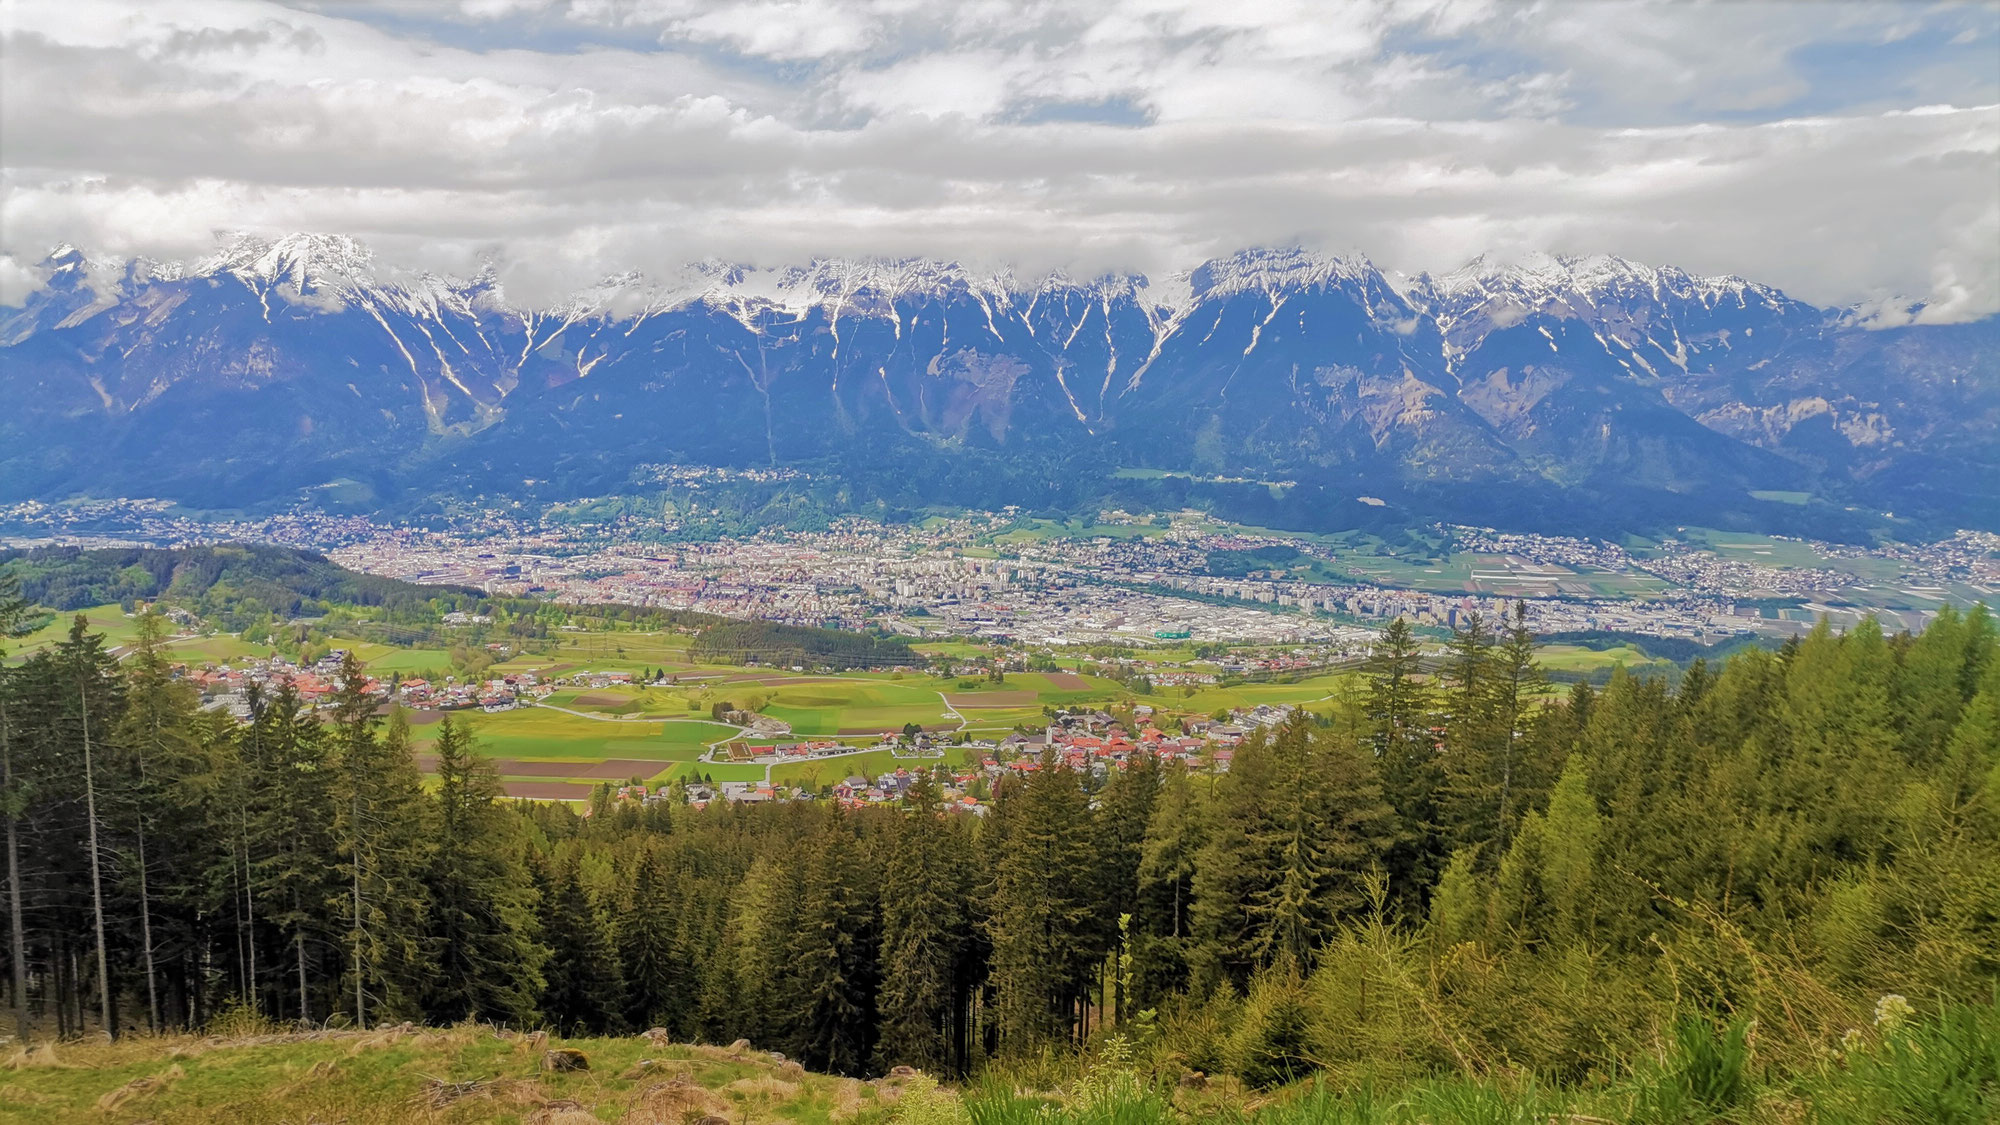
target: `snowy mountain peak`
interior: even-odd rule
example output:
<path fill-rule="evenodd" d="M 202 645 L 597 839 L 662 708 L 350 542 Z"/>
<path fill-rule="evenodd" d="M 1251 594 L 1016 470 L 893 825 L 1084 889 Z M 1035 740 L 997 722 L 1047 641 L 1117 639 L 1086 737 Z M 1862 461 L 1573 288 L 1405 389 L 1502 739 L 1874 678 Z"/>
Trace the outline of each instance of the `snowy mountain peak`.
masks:
<path fill-rule="evenodd" d="M 372 251 L 351 236 L 310 233 L 295 233 L 271 242 L 248 235 L 236 237 L 217 254 L 198 263 L 193 272 L 201 276 L 227 272 L 301 290 L 367 288 L 375 283 Z"/>
<path fill-rule="evenodd" d="M 1250 249 L 1204 263 L 1189 274 L 1192 295 L 1199 297 L 1254 290 L 1269 291 L 1315 287 L 1342 282 L 1384 284 L 1382 275 L 1366 256 L 1358 254 L 1325 255 L 1299 248 Z"/>
<path fill-rule="evenodd" d="M 1023 277 L 1008 269 L 978 270 L 955 261 L 905 257 L 817 257 L 803 264 L 768 266 L 706 258 L 656 276 L 630 271 L 605 277 L 560 301 L 529 306 L 510 303 L 493 267 L 470 279 L 389 268 L 361 241 L 346 235 L 298 232 L 274 240 L 239 234 L 214 254 L 193 262 L 99 262 L 66 245 L 52 251 L 47 267 L 135 283 L 227 275 L 286 300 L 356 301 L 433 316 L 441 309 L 468 311 L 474 304 L 523 316 L 554 315 L 566 320 L 639 316 L 700 303 L 747 316 L 759 308 L 802 316 L 811 307 L 834 309 L 837 316 L 890 315 L 889 306 L 915 298 L 973 297 L 991 314 L 1021 309 L 1055 295 L 1083 295 L 1094 302 L 1133 302 L 1157 325 L 1170 325 L 1201 302 L 1240 293 L 1280 295 L 1310 289 L 1345 288 L 1372 311 L 1406 319 L 1411 306 L 1435 316 L 1440 329 L 1480 332 L 1538 313 L 1596 319 L 1619 304 L 1692 302 L 1708 309 L 1760 307 L 1781 312 L 1800 307 L 1781 293 L 1734 277 L 1703 277 L 1610 255 L 1485 254 L 1446 274 L 1387 277 L 1363 254 L 1328 254 L 1295 247 L 1244 250 L 1158 277 L 1114 272 L 1086 279 L 1057 270 Z"/>
<path fill-rule="evenodd" d="M 1701 276 L 1671 266 L 1655 267 L 1614 255 L 1557 255 L 1533 252 L 1518 256 L 1480 255 L 1457 269 L 1439 276 L 1420 275 L 1409 283 L 1411 289 L 1447 306 L 1503 295 L 1532 300 L 1579 295 L 1590 298 L 1605 294 L 1713 300 L 1726 295 L 1754 294 L 1761 300 L 1783 297 L 1780 293 L 1733 275 Z"/>

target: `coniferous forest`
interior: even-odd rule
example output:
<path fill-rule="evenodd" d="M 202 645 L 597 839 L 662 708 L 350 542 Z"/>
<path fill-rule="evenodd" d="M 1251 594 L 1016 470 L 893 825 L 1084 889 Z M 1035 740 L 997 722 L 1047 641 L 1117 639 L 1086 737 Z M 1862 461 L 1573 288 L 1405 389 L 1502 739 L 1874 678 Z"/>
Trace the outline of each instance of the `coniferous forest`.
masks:
<path fill-rule="evenodd" d="M 989 817 L 944 811 L 927 777 L 901 809 L 843 810 L 823 801 L 735 807 L 601 802 L 589 810 L 509 802 L 462 726 L 443 724 L 434 781 L 419 774 L 401 715 L 379 712 L 352 664 L 338 697 L 315 714 L 286 690 L 255 699 L 250 722 L 205 710 L 174 675 L 152 617 L 120 660 L 78 623 L 65 642 L 0 671 L 0 798 L 4 798 L 5 998 L 23 1037 L 203 1027 L 231 1012 L 325 1026 L 476 1020 L 575 1034 L 666 1029 L 677 1040 L 749 1040 L 825 1072 L 866 1076 L 903 1064 L 948 1077 L 1105 1047 L 1267 1088 L 1317 1073 L 1370 1083 L 1441 1073 L 1526 1073 L 1563 1083 L 1616 1074 L 1672 1042 L 1753 1047 L 1765 1067 L 1802 1069 L 1890 1023 L 1991 1004 L 2000 973 L 2000 642 L 1985 610 L 1943 613 L 1920 635 L 1887 635 L 1871 624 L 1690 666 L 1677 682 L 1627 676 L 1551 690 L 1522 622 L 1466 622 L 1439 664 L 1400 623 L 1386 633 L 1351 697 L 1246 742 L 1226 774 L 1186 774 L 1142 761 L 1097 778 L 1054 759 L 997 791 Z"/>

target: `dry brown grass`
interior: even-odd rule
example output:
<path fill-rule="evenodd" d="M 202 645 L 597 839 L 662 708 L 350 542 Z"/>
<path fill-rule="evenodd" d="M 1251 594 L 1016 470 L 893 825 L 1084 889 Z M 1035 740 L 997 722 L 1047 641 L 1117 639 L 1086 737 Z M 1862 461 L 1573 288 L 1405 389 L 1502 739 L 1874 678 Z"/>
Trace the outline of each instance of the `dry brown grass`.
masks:
<path fill-rule="evenodd" d="M 338 1060 L 330 1059 L 322 1059 L 308 1068 L 303 1076 L 296 1080 L 279 1087 L 277 1092 L 280 1097 L 287 1097 L 312 1087 L 324 1084 L 335 1072 L 338 1066 Z"/>
<path fill-rule="evenodd" d="M 159 1074 L 136 1078 L 103 1094 L 96 1100 L 96 1108 L 104 1112 L 112 1112 L 131 1102 L 157 1093 L 178 1079 L 185 1077 L 185 1071 L 179 1064 L 175 1064 Z"/>
<path fill-rule="evenodd" d="M 734 1106 L 729 1100 L 694 1083 L 690 1075 L 682 1074 L 672 1080 L 643 1088 L 635 1094 L 621 1119 L 627 1125 L 681 1125 L 709 1116 L 728 1116 Z"/>
<path fill-rule="evenodd" d="M 863 1083 L 858 1080 L 850 1078 L 842 1080 L 835 1092 L 829 1114 L 830 1119 L 834 1121 L 842 1121 L 850 1119 L 860 1114 L 864 1108 Z"/>
<path fill-rule="evenodd" d="M 799 1087 L 797 1083 L 766 1075 L 752 1078 L 740 1079 L 729 1084 L 724 1090 L 746 1097 L 776 1103 L 787 1101 L 797 1096 Z"/>
<path fill-rule="evenodd" d="M 72 1065 L 61 1060 L 53 1043 L 39 1043 L 16 1049 L 1 1066 L 8 1070 L 42 1069 L 51 1068 L 67 1069 Z"/>
<path fill-rule="evenodd" d="M 564 1099 L 550 1102 L 534 1110 L 523 1118 L 523 1125 L 601 1125 L 600 1119 L 576 1101 Z"/>
<path fill-rule="evenodd" d="M 447 1029 L 388 1027 L 372 1030 L 256 1031 L 236 1037 L 182 1035 L 136 1036 L 114 1043 L 36 1044 L 0 1057 L 0 1119 L 10 1120 L 7 1109 L 26 1109 L 29 1121 L 156 1121 L 163 1125 L 250 1125 L 263 1121 L 342 1123 L 346 1125 L 439 1125 L 506 1120 L 526 1125 L 581 1125 L 614 1121 L 630 1125 L 693 1125 L 705 1119 L 780 1123 L 798 1117 L 858 1124 L 886 1100 L 865 1083 L 823 1077 L 749 1046 L 676 1045 L 658 1051 L 642 1037 L 579 1041 L 602 1072 L 536 1073 L 545 1051 L 575 1049 L 546 1037 L 469 1024 Z M 213 1097 L 225 1088 L 229 1110 L 219 1114 Z"/>

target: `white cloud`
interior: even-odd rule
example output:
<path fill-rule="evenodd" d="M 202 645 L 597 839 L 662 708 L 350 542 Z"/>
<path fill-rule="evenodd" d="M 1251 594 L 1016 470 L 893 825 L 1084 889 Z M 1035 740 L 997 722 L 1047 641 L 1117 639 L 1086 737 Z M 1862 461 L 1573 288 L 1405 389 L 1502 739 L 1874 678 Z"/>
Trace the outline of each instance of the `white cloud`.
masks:
<path fill-rule="evenodd" d="M 933 5 L 897 0 L 580 0 L 555 5 L 466 0 L 455 9 L 400 1 L 291 8 L 257 0 L 168 0 L 140 7 L 89 0 L 22 1 L 9 10 L 0 118 L 6 139 L 0 217 L 0 289 L 58 240 L 109 253 L 186 257 L 207 251 L 217 230 L 351 232 L 392 262 L 453 269 L 497 253 L 515 292 L 551 292 L 635 267 L 657 273 L 710 254 L 767 263 L 824 254 L 922 254 L 1038 269 L 1169 268 L 1247 245 L 1291 241 L 1367 252 L 1394 269 L 1445 269 L 1487 248 L 1606 252 L 1753 277 L 1822 303 L 1924 301 L 1923 319 L 1960 319 L 2000 312 L 2000 85 L 1961 65 L 1948 40 L 1969 30 L 1991 43 L 1992 11 L 1844 5 L 1617 5 L 1378 0 L 1356 5 L 1249 5 L 1236 0 L 1107 0 Z M 1821 82 L 1814 58 L 1890 38 L 1904 45 L 1871 81 Z"/>

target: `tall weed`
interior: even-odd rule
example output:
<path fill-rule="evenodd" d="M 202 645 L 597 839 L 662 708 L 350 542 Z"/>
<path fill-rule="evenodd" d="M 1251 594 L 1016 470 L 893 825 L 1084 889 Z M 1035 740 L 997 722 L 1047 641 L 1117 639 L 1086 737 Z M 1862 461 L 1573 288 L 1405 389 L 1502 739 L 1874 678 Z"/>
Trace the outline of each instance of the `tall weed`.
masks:
<path fill-rule="evenodd" d="M 1751 1021 L 1740 1018 L 1720 1028 L 1707 1019 L 1690 1017 L 1676 1023 L 1672 1052 L 1659 1070 L 1639 1086 L 1632 1120 L 1657 1125 L 1674 1125 L 1723 1119 L 1750 1101 Z"/>
<path fill-rule="evenodd" d="M 1887 1122 L 1934 1125 L 1983 1125 L 2000 1120 L 2000 1003 L 1946 1007 L 1934 1020 L 1916 1020 L 1891 1027 L 1872 1043 L 1859 1037 L 1843 1058 L 1807 1087 L 1814 1120 L 1830 1125 L 1874 1125 Z"/>

